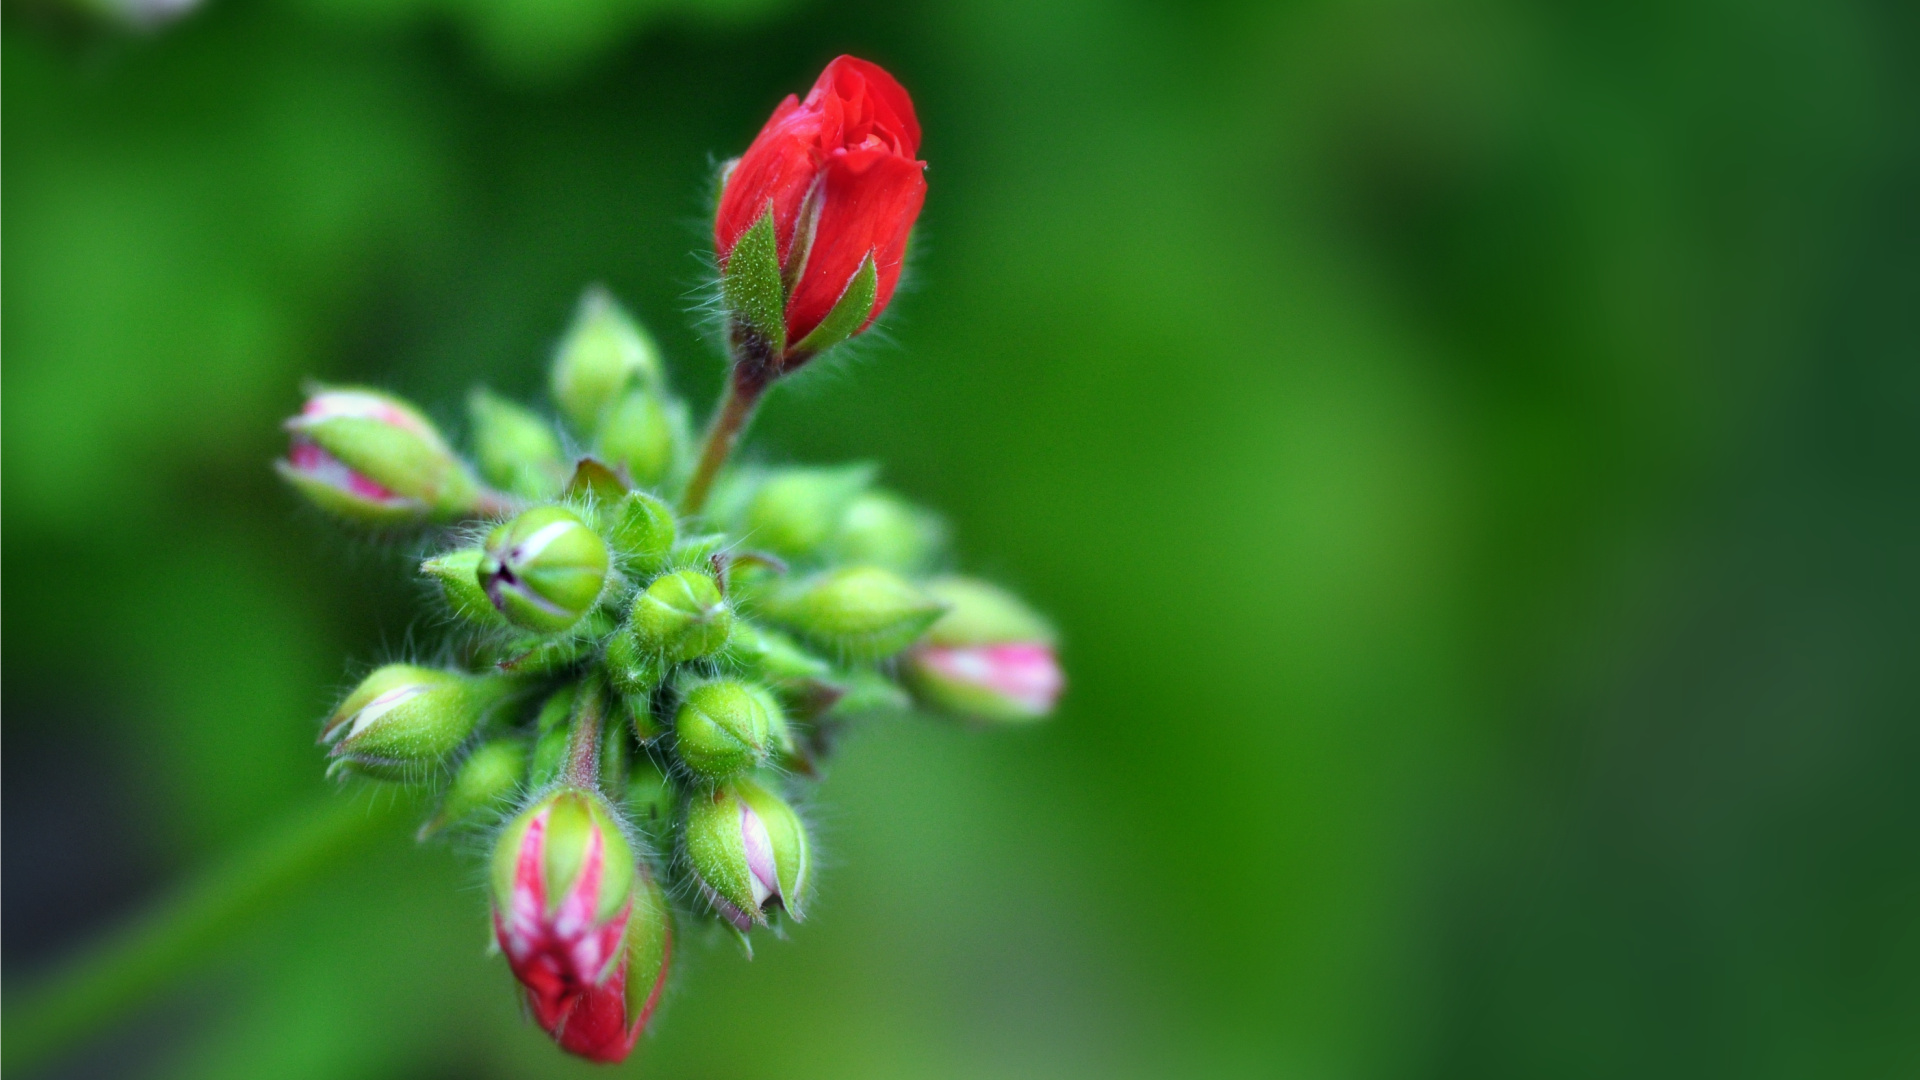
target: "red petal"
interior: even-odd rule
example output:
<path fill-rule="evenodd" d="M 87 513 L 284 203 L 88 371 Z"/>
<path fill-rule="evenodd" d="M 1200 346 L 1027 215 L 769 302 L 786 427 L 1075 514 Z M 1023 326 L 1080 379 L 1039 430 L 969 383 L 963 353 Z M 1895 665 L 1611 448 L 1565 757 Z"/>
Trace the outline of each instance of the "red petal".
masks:
<path fill-rule="evenodd" d="M 728 176 L 715 218 L 715 241 L 722 267 L 740 236 L 764 214 L 769 200 L 773 203 L 781 261 L 787 257 L 799 208 L 818 170 L 820 129 L 822 118 L 818 110 L 802 108 L 790 94 Z"/>
<path fill-rule="evenodd" d="M 874 147 L 836 152 L 828 158 L 821 213 L 807 265 L 790 298 L 787 313 L 789 341 L 799 341 L 825 318 L 870 251 L 874 254 L 878 274 L 875 304 L 862 330 L 886 307 L 898 281 L 907 238 L 925 198 L 923 163 Z"/>
<path fill-rule="evenodd" d="M 859 88 L 859 94 L 870 103 L 874 126 L 883 130 L 894 140 L 900 153 L 910 157 L 917 155 L 921 139 L 921 131 L 910 97 L 898 81 L 877 64 L 843 54 L 831 62 L 822 73 L 809 97 L 836 87 Z"/>
<path fill-rule="evenodd" d="M 594 1061 L 611 1063 L 624 1060 L 631 1052 L 641 1030 L 641 1025 L 628 1025 L 626 1016 L 625 969 L 624 961 L 621 970 L 603 987 L 590 990 L 580 995 L 554 1035 L 562 1049 Z"/>

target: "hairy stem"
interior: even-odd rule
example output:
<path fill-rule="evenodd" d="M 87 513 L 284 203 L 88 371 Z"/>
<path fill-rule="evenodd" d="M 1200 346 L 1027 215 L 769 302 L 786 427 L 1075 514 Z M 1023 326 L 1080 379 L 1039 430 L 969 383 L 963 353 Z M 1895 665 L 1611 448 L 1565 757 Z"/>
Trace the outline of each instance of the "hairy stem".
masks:
<path fill-rule="evenodd" d="M 703 509 L 715 477 L 728 459 L 753 414 L 764 386 L 745 391 L 736 380 L 730 380 L 720 408 L 708 430 L 700 459 L 682 500 L 682 510 L 688 514 L 697 514 Z"/>
<path fill-rule="evenodd" d="M 3 1068 L 25 1072 L 114 1022 L 194 968 L 218 956 L 222 946 L 239 940 L 246 924 L 271 909 L 298 885 L 317 877 L 366 842 L 388 830 L 394 819 L 414 809 L 410 802 L 386 796 L 372 799 L 331 797 L 288 818 L 171 892 L 149 911 L 92 946 L 26 992 L 7 1010 Z"/>
<path fill-rule="evenodd" d="M 780 361 L 766 341 L 744 324 L 736 323 L 732 336 L 733 367 L 721 403 L 707 431 L 700 459 L 683 497 L 681 509 L 689 515 L 698 514 L 704 507 L 714 480 L 727 461 L 752 417 L 761 397 L 780 371 Z"/>
<path fill-rule="evenodd" d="M 591 676 L 582 683 L 574 702 L 568 739 L 564 777 L 569 785 L 592 790 L 598 782 L 601 736 L 605 713 L 606 695 L 601 679 Z"/>

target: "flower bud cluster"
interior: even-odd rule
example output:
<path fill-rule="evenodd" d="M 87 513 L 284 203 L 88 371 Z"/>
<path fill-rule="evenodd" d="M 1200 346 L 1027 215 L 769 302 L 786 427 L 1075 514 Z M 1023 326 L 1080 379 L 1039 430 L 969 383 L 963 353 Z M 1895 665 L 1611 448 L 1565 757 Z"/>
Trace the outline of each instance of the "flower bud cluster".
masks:
<path fill-rule="evenodd" d="M 384 392 L 317 388 L 294 420 L 282 476 L 314 505 L 346 523 L 374 530 L 440 525 L 442 547 L 419 567 L 453 636 L 447 665 L 392 664 L 373 671 L 341 702 L 320 732 L 334 772 L 438 790 L 438 806 L 420 836 L 465 832 L 491 837 L 494 936 L 536 1022 L 565 1050 L 596 1061 L 624 1060 L 647 1025 L 666 986 L 676 928 L 704 924 L 747 941 L 754 929 L 806 918 L 816 874 L 804 792 L 846 729 L 864 714 L 914 709 L 985 724 L 1025 723 L 1050 714 L 1063 685 L 1052 628 L 1011 594 L 981 581 L 939 573 L 950 558 L 939 518 L 876 485 L 875 466 L 763 468 L 726 463 L 752 397 L 726 428 L 726 406 L 697 456 L 652 337 L 602 289 L 589 290 L 554 355 L 549 383 L 554 418 L 480 389 L 469 398 L 471 466 L 420 410 Z M 802 103 L 791 98 L 726 183 L 716 233 L 735 332 L 758 340 L 757 354 L 736 357 L 736 392 L 861 330 L 886 306 L 924 189 L 912 103 L 878 67 L 841 58 Z"/>

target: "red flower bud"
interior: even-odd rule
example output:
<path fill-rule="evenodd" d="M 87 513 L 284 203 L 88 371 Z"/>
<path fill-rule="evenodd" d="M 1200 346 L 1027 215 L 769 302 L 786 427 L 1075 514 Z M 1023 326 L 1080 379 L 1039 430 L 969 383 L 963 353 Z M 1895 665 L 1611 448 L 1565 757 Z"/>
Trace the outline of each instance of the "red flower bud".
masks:
<path fill-rule="evenodd" d="M 672 952 L 670 913 L 663 893 L 643 867 L 636 883 L 627 936 L 627 951 L 620 967 L 604 986 L 585 989 L 551 1033 L 564 1050 L 593 1061 L 611 1063 L 623 1061 L 630 1054 L 656 1008 L 665 986 Z"/>
<path fill-rule="evenodd" d="M 869 258 L 874 262 L 872 303 L 834 339 L 864 330 L 887 306 L 898 280 L 908 235 L 925 197 L 924 162 L 917 159 L 921 133 L 910 98 L 898 82 L 876 64 L 843 55 L 828 65 L 803 102 L 789 95 L 726 177 L 715 222 L 716 249 L 723 272 L 742 237 L 771 210 L 785 303 L 786 367 L 818 350 L 805 343 L 854 283 Z"/>
<path fill-rule="evenodd" d="M 564 788 L 530 807 L 512 822 L 498 840 L 493 865 L 494 916 L 497 939 L 516 978 L 523 984 L 534 1019 L 556 1038 L 584 993 L 611 985 L 621 972 L 637 874 L 633 853 L 607 805 L 596 793 Z"/>

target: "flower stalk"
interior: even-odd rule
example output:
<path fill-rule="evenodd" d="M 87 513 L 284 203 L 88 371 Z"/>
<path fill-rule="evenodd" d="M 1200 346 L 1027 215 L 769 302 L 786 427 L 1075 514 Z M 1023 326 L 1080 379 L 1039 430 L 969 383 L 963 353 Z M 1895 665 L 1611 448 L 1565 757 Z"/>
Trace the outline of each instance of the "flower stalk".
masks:
<path fill-rule="evenodd" d="M 698 516 L 704 509 L 713 484 L 744 433 L 772 379 L 760 363 L 748 364 L 736 359 L 732 377 L 728 380 L 721 403 L 707 431 L 699 459 L 681 501 L 681 511 L 690 516 Z"/>
<path fill-rule="evenodd" d="M 602 730 L 606 711 L 606 692 L 599 678 L 589 678 L 582 683 L 573 703 L 563 777 L 566 784 L 589 790 L 598 783 L 600 772 L 600 755 L 603 738 Z"/>
<path fill-rule="evenodd" d="M 380 798 L 326 799 L 306 807 L 175 889 L 147 913 L 73 959 L 39 986 L 28 986 L 8 1008 L 0 1071 L 24 1074 L 133 1012 L 148 998 L 220 956 L 223 947 L 242 940 L 243 928 L 268 914 L 305 883 L 325 877 L 365 845 L 394 830 L 395 823 L 417 812 L 416 800 L 384 794 Z"/>

